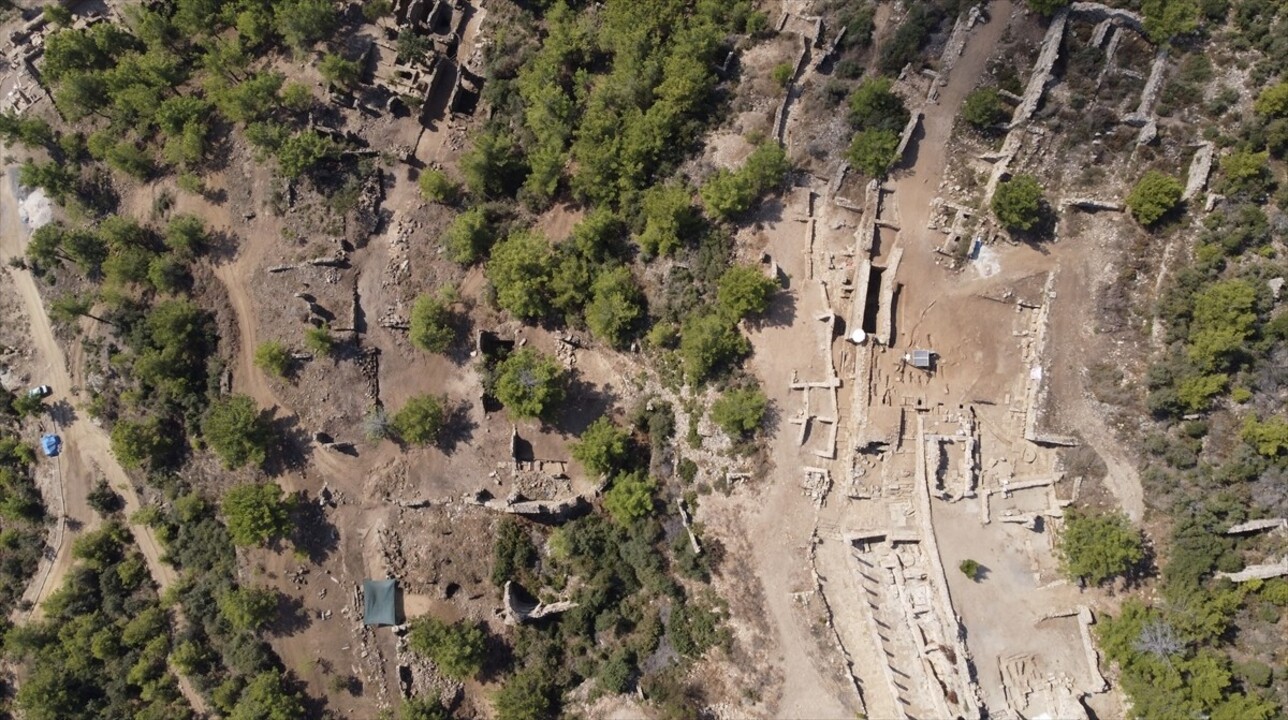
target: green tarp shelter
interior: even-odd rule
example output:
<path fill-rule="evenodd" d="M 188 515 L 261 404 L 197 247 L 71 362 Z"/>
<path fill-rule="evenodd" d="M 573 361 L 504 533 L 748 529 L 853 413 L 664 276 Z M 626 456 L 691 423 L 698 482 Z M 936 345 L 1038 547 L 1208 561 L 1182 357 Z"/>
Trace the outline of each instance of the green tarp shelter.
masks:
<path fill-rule="evenodd" d="M 364 624 L 368 626 L 391 625 L 396 625 L 396 581 L 392 579 L 378 580 L 366 579 L 363 583 L 364 609 Z"/>

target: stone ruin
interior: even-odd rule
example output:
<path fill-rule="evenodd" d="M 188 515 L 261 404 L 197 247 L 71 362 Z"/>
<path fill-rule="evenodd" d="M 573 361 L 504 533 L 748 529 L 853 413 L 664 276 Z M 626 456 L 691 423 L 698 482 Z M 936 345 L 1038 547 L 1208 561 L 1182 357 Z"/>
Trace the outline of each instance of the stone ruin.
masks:
<path fill-rule="evenodd" d="M 514 585 L 513 581 L 506 581 L 503 591 L 504 620 L 507 625 L 516 625 L 531 620 L 537 620 L 567 611 L 577 607 L 578 603 L 571 601 L 561 601 L 552 603 L 534 602 L 525 601 L 519 597 Z"/>
<path fill-rule="evenodd" d="M 463 0 L 398 0 L 392 15 L 379 21 L 380 34 L 363 48 L 360 64 L 371 72 L 378 106 L 338 92 L 332 97 L 340 104 L 356 108 L 373 115 L 410 112 L 409 104 L 419 106 L 419 121 L 427 127 L 443 115 L 460 116 L 473 115 L 484 79 L 457 61 L 466 24 L 475 10 Z M 410 33 L 427 41 L 429 49 L 424 57 L 399 60 L 396 41 L 404 33 Z"/>

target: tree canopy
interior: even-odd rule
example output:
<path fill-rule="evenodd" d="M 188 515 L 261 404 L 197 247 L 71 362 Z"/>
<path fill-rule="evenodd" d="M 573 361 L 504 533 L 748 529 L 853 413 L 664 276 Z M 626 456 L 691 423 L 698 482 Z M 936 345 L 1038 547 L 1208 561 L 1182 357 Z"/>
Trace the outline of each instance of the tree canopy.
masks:
<path fill-rule="evenodd" d="M 442 674 L 450 678 L 462 680 L 474 677 L 482 668 L 486 655 L 486 634 L 479 625 L 465 622 L 447 623 L 426 614 L 413 620 L 408 635 L 408 644 L 412 651 L 431 660 Z"/>
<path fill-rule="evenodd" d="M 494 391 L 495 397 L 514 415 L 521 418 L 536 418 L 545 416 L 563 401 L 565 390 L 565 373 L 556 360 L 533 349 L 524 347 L 514 352 L 498 365 Z"/>
<path fill-rule="evenodd" d="M 962 107 L 961 114 L 962 118 L 971 125 L 980 130 L 987 130 L 997 125 L 1005 120 L 1008 114 L 1007 109 L 997 88 L 991 87 L 981 87 L 968 94 Z"/>
<path fill-rule="evenodd" d="M 1058 549 L 1065 571 L 1073 577 L 1084 579 L 1092 585 L 1098 585 L 1111 578 L 1132 571 L 1144 558 L 1144 550 L 1140 531 L 1133 527 L 1128 519 L 1120 512 L 1095 514 L 1076 512 L 1066 515 L 1066 526 L 1058 541 Z"/>
<path fill-rule="evenodd" d="M 1030 175 L 1017 175 L 998 184 L 991 203 L 992 210 L 1000 222 L 1008 229 L 1022 231 L 1032 230 L 1041 222 L 1044 202 L 1042 188 L 1036 179 Z"/>
<path fill-rule="evenodd" d="M 267 459 L 268 451 L 275 439 L 272 428 L 253 399 L 244 395 L 233 395 L 221 398 L 212 403 L 202 423 L 203 436 L 228 469 L 235 469 L 250 464 L 261 464 Z"/>
<path fill-rule="evenodd" d="M 712 406 L 711 415 L 714 422 L 731 437 L 738 438 L 752 434 L 760 427 L 768 406 L 768 400 L 758 387 L 733 389 L 723 394 Z"/>
<path fill-rule="evenodd" d="M 847 151 L 846 157 L 854 168 L 868 178 L 884 178 L 899 160 L 896 154 L 901 137 L 893 131 L 885 129 L 866 129 L 855 134 Z"/>
<path fill-rule="evenodd" d="M 656 489 L 656 482 L 643 471 L 639 470 L 631 473 L 620 474 L 613 479 L 609 488 L 604 495 L 604 505 L 614 520 L 622 524 L 630 524 L 652 515 L 654 511 L 654 493 Z"/>
<path fill-rule="evenodd" d="M 427 352 L 445 353 L 456 339 L 456 331 L 452 324 L 454 319 L 447 302 L 439 295 L 423 294 L 416 299 L 411 312 L 409 336 L 411 343 L 416 347 Z"/>
<path fill-rule="evenodd" d="M 629 434 L 626 430 L 619 428 L 609 417 L 603 416 L 594 421 L 570 447 L 572 457 L 582 464 L 591 474 L 600 476 L 609 474 L 616 470 L 621 469 L 627 459 Z"/>
<path fill-rule="evenodd" d="M 691 383 L 698 384 L 706 380 L 718 371 L 750 352 L 750 344 L 739 332 L 731 320 L 718 313 L 710 313 L 691 316 L 682 326 L 679 352 L 684 366 L 686 376 Z"/>
<path fill-rule="evenodd" d="M 736 320 L 751 316 L 763 314 L 768 308 L 771 299 L 779 287 L 778 283 L 766 275 L 761 268 L 750 265 L 736 265 L 726 270 L 719 280 L 717 287 L 717 300 L 721 309 Z"/>
<path fill-rule="evenodd" d="M 539 234 L 529 231 L 518 231 L 511 234 L 493 248 L 486 269 L 488 278 L 494 286 L 498 305 L 522 319 L 536 319 L 550 311 L 549 287 L 553 271 L 553 256 L 548 241 Z"/>
<path fill-rule="evenodd" d="M 241 484 L 233 487 L 224 494 L 221 506 L 231 539 L 239 546 L 260 546 L 287 535 L 291 529 L 290 514 L 292 503 L 283 496 L 282 489 L 275 482 Z"/>
<path fill-rule="evenodd" d="M 1144 175 L 1133 188 L 1126 199 L 1126 203 L 1134 218 L 1143 225 L 1152 226 L 1173 210 L 1178 207 L 1181 201 L 1183 190 L 1181 183 L 1173 177 L 1157 171 L 1151 170 Z"/>
<path fill-rule="evenodd" d="M 411 398 L 391 419 L 392 426 L 398 437 L 405 442 L 416 445 L 428 445 L 437 442 L 445 426 L 447 414 L 445 398 L 432 395 L 419 395 Z"/>

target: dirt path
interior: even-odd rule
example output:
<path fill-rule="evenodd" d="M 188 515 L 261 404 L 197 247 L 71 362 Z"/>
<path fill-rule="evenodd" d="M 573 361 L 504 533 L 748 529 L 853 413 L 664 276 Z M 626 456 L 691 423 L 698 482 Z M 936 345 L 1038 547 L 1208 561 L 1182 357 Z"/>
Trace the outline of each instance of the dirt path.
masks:
<path fill-rule="evenodd" d="M 803 456 L 795 438 L 797 427 L 783 422 L 769 442 L 776 462 L 765 496 L 756 499 L 760 509 L 746 521 L 747 536 L 773 539 L 753 545 L 754 562 L 765 590 L 765 612 L 776 635 L 778 657 L 784 680 L 777 710 L 782 717 L 853 717 L 859 704 L 844 676 L 844 669 L 817 638 L 825 634 L 817 618 L 802 610 L 792 595 L 814 589 L 805 564 L 806 550 L 818 516 L 812 501 L 801 494 L 801 464 L 818 464 L 817 460 Z M 894 180 L 894 202 L 904 228 L 901 243 L 914 246 L 903 262 L 916 257 L 933 264 L 933 254 L 924 250 L 928 212 L 946 168 L 945 148 L 961 103 L 983 74 L 985 64 L 1006 30 L 1012 3 L 999 1 L 991 10 L 992 22 L 975 29 L 940 92 L 938 104 L 925 107 L 924 136 L 915 147 L 915 161 Z M 770 253 L 794 282 L 795 319 L 786 325 L 751 333 L 756 352 L 751 363 L 782 417 L 791 414 L 800 401 L 784 389 L 792 370 L 799 371 L 801 379 L 817 379 L 824 369 L 802 353 L 782 353 L 782 348 L 806 348 L 819 343 L 813 322 L 806 321 L 824 310 L 813 283 L 803 281 L 807 275 L 799 249 L 803 225 L 784 219 L 766 226 Z M 874 695 L 868 712 L 888 711 L 891 702 Z M 837 612 L 851 612 L 850 600 L 832 597 Z M 856 667 L 863 676 L 877 676 Z M 866 655 L 860 653 L 854 658 L 862 662 Z"/>
<path fill-rule="evenodd" d="M 99 520 L 88 504 L 88 495 L 97 477 L 100 473 L 122 497 L 125 505 L 124 513 L 128 518 L 142 506 L 134 486 L 111 452 L 109 436 L 83 412 L 72 412 L 59 429 L 64 445 L 64 457 L 58 461 L 64 518 L 76 521 L 81 530 L 97 526 Z M 10 270 L 14 286 L 26 309 L 30 328 L 29 336 L 43 374 L 38 380 L 54 388 L 54 398 L 74 402 L 77 398 L 71 393 L 75 385 L 63 351 L 56 339 L 33 277 L 30 271 L 12 268 L 7 261 L 24 255 L 28 232 L 19 218 L 15 168 L 9 167 L 0 186 L 0 259 Z M 41 584 L 30 620 L 42 617 L 41 605 L 60 584 L 72 564 L 72 545 L 77 531 L 68 526 L 56 548 L 55 558 L 45 576 L 32 580 Z M 132 532 L 160 594 L 177 580 L 175 569 L 162 561 L 163 551 L 150 528 L 133 525 Z M 186 679 L 177 675 L 181 689 L 193 708 L 202 713 L 208 712 L 204 699 Z"/>
<path fill-rule="evenodd" d="M 946 84 L 940 87 L 937 103 L 923 106 L 922 137 L 914 145 L 915 161 L 911 169 L 895 171 L 893 200 L 897 210 L 903 232 L 903 242 L 919 241 L 929 232 L 926 228 L 931 203 L 938 193 L 939 184 L 943 178 L 948 159 L 946 150 L 955 119 L 966 96 L 976 85 L 985 72 L 987 61 L 1003 36 L 1012 12 L 1012 1 L 1002 0 L 989 5 L 990 21 L 972 31 L 967 40 L 962 56 L 954 63 Z M 913 252 L 909 256 L 929 254 Z"/>

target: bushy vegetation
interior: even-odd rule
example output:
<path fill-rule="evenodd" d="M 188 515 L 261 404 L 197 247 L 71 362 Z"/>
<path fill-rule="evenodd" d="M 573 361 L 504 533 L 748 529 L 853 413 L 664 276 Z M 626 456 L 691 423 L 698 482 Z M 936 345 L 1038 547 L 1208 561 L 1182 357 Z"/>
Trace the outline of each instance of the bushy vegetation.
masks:
<path fill-rule="evenodd" d="M 445 398 L 432 395 L 419 395 L 408 399 L 406 403 L 392 418 L 391 423 L 394 433 L 404 442 L 415 445 L 428 445 L 437 442 L 445 427 L 447 419 L 447 407 Z"/>
<path fill-rule="evenodd" d="M 25 717 L 46 720 L 112 717 L 192 718 L 192 710 L 183 698 L 166 663 L 174 645 L 168 612 L 160 604 L 142 557 L 134 547 L 129 530 L 119 521 L 109 521 L 103 527 L 80 536 L 73 547 L 74 564 L 63 585 L 45 601 L 43 620 L 8 630 L 4 644 L 6 655 L 27 669 L 15 702 Z"/>
<path fill-rule="evenodd" d="M 642 471 L 636 471 L 632 473 L 623 473 L 616 476 L 604 496 L 604 505 L 615 521 L 624 524 L 629 524 L 651 516 L 654 511 L 654 495 L 656 488 L 656 482 Z"/>
<path fill-rule="evenodd" d="M 450 179 L 443 171 L 434 169 L 425 169 L 418 178 L 418 185 L 422 195 L 426 199 L 436 203 L 451 204 L 457 201 L 460 189 L 457 183 Z"/>
<path fill-rule="evenodd" d="M 1179 181 L 1172 177 L 1157 171 L 1149 171 L 1140 179 L 1126 198 L 1126 203 L 1133 217 L 1143 225 L 1151 227 L 1179 206 L 1184 188 Z"/>
<path fill-rule="evenodd" d="M 277 377 L 284 377 L 289 374 L 292 367 L 293 360 L 287 348 L 281 342 L 269 340 L 262 343 L 256 348 L 254 360 L 256 366 L 265 371 Z"/>
<path fill-rule="evenodd" d="M 728 269 L 721 277 L 717 285 L 717 299 L 721 309 L 736 321 L 749 316 L 761 315 L 767 310 L 772 297 L 779 287 L 775 280 L 767 276 L 761 268 L 747 265 L 736 265 Z"/>
<path fill-rule="evenodd" d="M 849 98 L 850 121 L 856 132 L 847 152 L 847 158 L 853 167 L 869 178 L 883 178 L 900 159 L 896 156 L 901 134 L 910 117 L 902 99 L 892 91 L 892 83 L 888 78 L 874 77 L 863 81 Z"/>
<path fill-rule="evenodd" d="M 992 200 L 991 207 L 995 216 L 1008 230 L 1027 231 L 1034 229 L 1042 221 L 1044 200 L 1041 186 L 1032 175 L 1017 175 L 999 183 Z"/>
<path fill-rule="evenodd" d="M 1059 538 L 1058 549 L 1065 571 L 1074 578 L 1082 579 L 1093 585 L 1097 585 L 1111 578 L 1127 574 L 1138 566 L 1145 557 L 1140 531 L 1132 526 L 1129 520 L 1120 513 L 1104 513 L 1098 514 L 1075 512 L 1067 515 L 1065 528 Z"/>
<path fill-rule="evenodd" d="M 731 437 L 738 438 L 753 434 L 761 425 L 768 406 L 768 400 L 759 388 L 739 388 L 725 392 L 712 406 L 711 415 L 714 422 Z"/>
<path fill-rule="evenodd" d="M 410 318 L 409 337 L 412 345 L 427 352 L 440 353 L 446 352 L 456 340 L 457 332 L 454 326 L 456 319 L 450 307 L 450 294 L 446 296 L 440 293 L 436 295 L 424 294 L 418 297 L 413 306 Z"/>
<path fill-rule="evenodd" d="M 979 130 L 988 130 L 1003 122 L 1008 116 L 1007 108 L 996 87 L 981 87 L 968 94 L 963 104 L 960 115 L 968 123 Z"/>
<path fill-rule="evenodd" d="M 731 219 L 748 211 L 758 197 L 782 183 L 785 175 L 790 169 L 784 149 L 777 142 L 762 142 L 750 155 L 742 167 L 735 171 L 719 170 L 701 187 L 700 195 L 708 212 L 718 219 Z"/>
<path fill-rule="evenodd" d="M 32 466 L 35 460 L 35 450 L 7 432 L 0 433 L 0 525 L 4 526 L 0 538 L 0 611 L 9 612 L 13 610 L 31 577 L 35 572 L 44 547 L 46 514 L 41 495 L 36 485 Z M 9 413 L 3 413 L 6 425 L 15 418 Z"/>
<path fill-rule="evenodd" d="M 227 491 L 222 500 L 221 507 L 232 543 L 242 546 L 258 546 L 270 543 L 289 534 L 291 529 L 290 514 L 292 503 L 290 499 L 284 497 L 281 488 L 275 483 L 268 482 L 237 485 Z"/>
<path fill-rule="evenodd" d="M 272 427 L 253 399 L 244 395 L 233 395 L 216 400 L 211 406 L 202 422 L 202 435 L 229 470 L 250 464 L 263 464 L 275 439 Z"/>
<path fill-rule="evenodd" d="M 628 431 L 618 427 L 609 417 L 600 417 L 590 425 L 570 447 L 571 455 L 593 475 L 608 475 L 622 468 L 626 463 L 630 445 Z"/>
<path fill-rule="evenodd" d="M 446 623 L 428 615 L 417 618 L 411 622 L 408 634 L 408 645 L 412 651 L 431 660 L 440 673 L 450 678 L 462 680 L 472 678 L 482 670 L 486 649 L 486 633 L 479 625 L 462 622 Z"/>
<path fill-rule="evenodd" d="M 498 365 L 493 390 L 494 395 L 514 416 L 522 418 L 540 418 L 553 411 L 564 398 L 566 380 L 564 371 L 553 357 L 546 356 L 531 348 L 522 348 L 513 353 Z"/>

